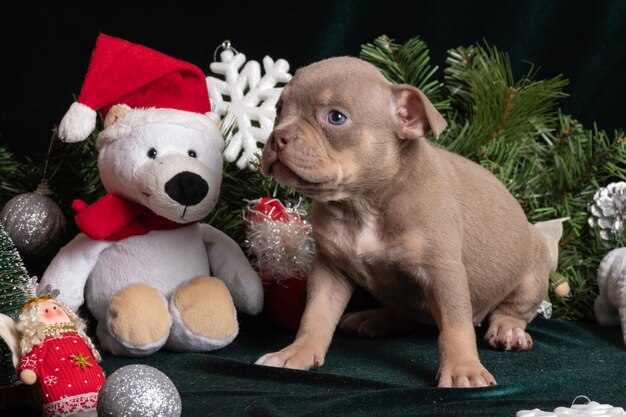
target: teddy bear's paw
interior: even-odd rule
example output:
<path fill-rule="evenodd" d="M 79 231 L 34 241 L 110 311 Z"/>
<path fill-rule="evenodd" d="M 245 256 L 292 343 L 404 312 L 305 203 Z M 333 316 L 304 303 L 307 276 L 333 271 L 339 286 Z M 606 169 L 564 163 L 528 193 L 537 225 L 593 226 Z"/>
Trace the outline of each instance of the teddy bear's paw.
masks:
<path fill-rule="evenodd" d="M 113 348 L 112 353 L 122 350 L 121 354 L 125 353 L 133 355 L 149 354 L 159 349 L 167 340 L 172 323 L 167 306 L 167 302 L 157 290 L 145 284 L 134 284 L 118 291 L 113 296 L 108 310 L 107 327 L 111 334 L 122 346 Z M 106 341 L 102 341 L 105 346 Z"/>
<path fill-rule="evenodd" d="M 238 325 L 235 307 L 230 293 L 222 281 L 216 278 L 205 276 L 199 276 L 182 285 L 173 296 L 170 303 L 174 324 L 167 347 L 176 350 L 184 350 L 203 351 L 216 349 L 224 346 L 232 341 L 238 333 Z"/>

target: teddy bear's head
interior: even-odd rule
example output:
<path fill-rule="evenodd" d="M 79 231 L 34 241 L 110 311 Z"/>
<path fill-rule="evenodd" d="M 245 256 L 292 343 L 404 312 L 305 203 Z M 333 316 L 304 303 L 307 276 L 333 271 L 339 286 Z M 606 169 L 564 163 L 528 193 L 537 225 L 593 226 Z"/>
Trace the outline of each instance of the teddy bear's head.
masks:
<path fill-rule="evenodd" d="M 207 216 L 216 204 L 219 194 L 222 175 L 222 153 L 223 139 L 216 123 L 205 115 L 172 109 L 134 108 L 119 104 L 112 107 L 107 114 L 102 131 L 99 135 L 96 144 L 99 152 L 98 165 L 100 176 L 105 189 L 109 192 L 146 206 L 155 213 L 175 222 L 182 223 L 197 221 Z"/>
<path fill-rule="evenodd" d="M 58 131 L 60 139 L 69 142 L 78 142 L 86 139 L 96 126 L 98 109 L 105 115 L 104 126 L 97 139 L 99 173 L 104 186 L 109 193 L 145 206 L 158 215 L 182 224 L 202 219 L 214 208 L 219 194 L 222 171 L 222 155 L 223 139 L 216 122 L 210 118 L 211 107 L 204 73 L 195 65 L 163 54 L 152 49 L 104 34 L 99 34 L 79 97 L 70 107 L 61 121 Z"/>

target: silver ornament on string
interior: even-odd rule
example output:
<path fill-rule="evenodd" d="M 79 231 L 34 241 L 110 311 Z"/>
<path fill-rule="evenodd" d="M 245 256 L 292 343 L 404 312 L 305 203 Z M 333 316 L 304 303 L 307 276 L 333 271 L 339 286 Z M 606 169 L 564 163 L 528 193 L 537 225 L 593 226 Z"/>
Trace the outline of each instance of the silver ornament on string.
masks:
<path fill-rule="evenodd" d="M 626 182 L 611 183 L 596 192 L 593 198 L 595 202 L 588 207 L 591 214 L 587 222 L 591 227 L 598 228 L 601 239 L 606 246 L 610 246 L 611 239 L 619 237 L 624 228 L 624 222 L 626 219 Z"/>
<path fill-rule="evenodd" d="M 0 213 L 0 222 L 11 239 L 21 256 L 26 260 L 39 260 L 54 253 L 59 247 L 66 229 L 66 220 L 61 209 L 55 201 L 50 198 L 51 192 L 46 181 L 42 180 L 36 191 L 19 195 L 8 201 Z"/>
<path fill-rule="evenodd" d="M 98 396 L 97 413 L 99 417 L 142 417 L 146 416 L 159 417 L 179 417 L 182 411 L 181 398 L 174 384 L 164 373 L 150 366 L 137 364 L 124 366 L 112 373 L 106 380 L 101 388 Z"/>

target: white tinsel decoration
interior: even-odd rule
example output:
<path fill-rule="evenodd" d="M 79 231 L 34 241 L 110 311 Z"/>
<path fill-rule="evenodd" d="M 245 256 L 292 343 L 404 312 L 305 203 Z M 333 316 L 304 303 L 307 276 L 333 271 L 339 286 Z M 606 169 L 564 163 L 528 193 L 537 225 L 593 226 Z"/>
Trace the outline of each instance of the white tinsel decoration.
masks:
<path fill-rule="evenodd" d="M 626 182 L 618 182 L 616 183 L 611 183 L 605 187 L 596 192 L 593 198 L 594 202 L 589 208 L 591 215 L 588 220 L 590 226 L 599 228 L 600 235 L 604 243 L 608 246 L 612 237 L 614 237 L 622 232 L 626 218 Z"/>
<path fill-rule="evenodd" d="M 283 207 L 287 220 L 275 220 L 271 217 L 273 213 L 262 212 L 257 209 L 258 200 L 250 202 L 247 208 L 246 218 L 247 220 L 246 239 L 244 243 L 253 259 L 252 264 L 262 275 L 266 275 L 279 282 L 285 279 L 296 277 L 306 278 L 313 259 L 314 249 L 314 242 L 312 236 L 310 223 L 303 219 L 304 211 L 297 206 L 293 207 Z"/>
<path fill-rule="evenodd" d="M 271 132 L 275 117 L 275 105 L 283 88 L 277 85 L 287 83 L 291 78 L 288 61 L 281 59 L 274 61 L 268 55 L 263 58 L 263 67 L 265 74 L 261 77 L 261 67 L 257 61 L 247 61 L 243 53 L 235 53 L 229 42 L 225 40 L 219 61 L 210 63 L 211 72 L 224 76 L 224 80 L 211 76 L 207 77 L 207 85 L 211 102 L 211 108 L 223 118 L 222 123 L 225 129 L 233 129 L 233 134 L 227 141 L 223 156 L 229 162 L 237 161 L 237 165 L 240 169 L 247 168 L 254 170 L 262 148 Z"/>

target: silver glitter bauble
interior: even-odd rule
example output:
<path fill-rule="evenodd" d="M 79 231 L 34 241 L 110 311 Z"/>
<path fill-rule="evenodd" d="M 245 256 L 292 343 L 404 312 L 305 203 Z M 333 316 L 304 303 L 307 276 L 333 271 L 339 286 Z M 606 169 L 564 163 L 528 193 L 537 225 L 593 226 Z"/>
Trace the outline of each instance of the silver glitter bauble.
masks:
<path fill-rule="evenodd" d="M 128 365 L 118 369 L 109 376 L 101 388 L 98 396 L 97 413 L 99 417 L 107 416 L 114 417 L 176 417 L 181 415 L 182 408 L 180 395 L 171 380 L 162 372 L 152 367 L 145 365 Z"/>
<path fill-rule="evenodd" d="M 0 222 L 11 239 L 21 256 L 26 260 L 38 260 L 54 253 L 60 245 L 66 228 L 66 221 L 62 211 L 58 204 L 49 197 L 51 193 L 44 181 L 35 192 L 18 195 L 7 202 L 0 214 Z"/>

